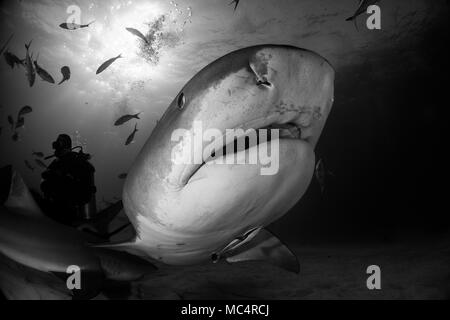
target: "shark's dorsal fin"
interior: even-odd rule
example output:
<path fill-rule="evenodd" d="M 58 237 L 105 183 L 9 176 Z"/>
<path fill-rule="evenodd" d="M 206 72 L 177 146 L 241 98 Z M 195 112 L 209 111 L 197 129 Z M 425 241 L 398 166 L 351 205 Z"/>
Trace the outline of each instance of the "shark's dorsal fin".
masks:
<path fill-rule="evenodd" d="M 280 240 L 271 233 L 265 229 L 261 229 L 254 237 L 252 240 L 232 251 L 226 254 L 225 260 L 230 263 L 235 263 L 249 261 L 264 261 L 294 273 L 299 273 L 299 263 L 297 258 L 287 246 L 283 244 Z"/>
<path fill-rule="evenodd" d="M 5 207 L 13 211 L 23 214 L 36 217 L 45 217 L 34 199 L 24 181 L 19 173 L 11 168 L 12 174 L 9 192 L 8 198 L 4 204 Z"/>

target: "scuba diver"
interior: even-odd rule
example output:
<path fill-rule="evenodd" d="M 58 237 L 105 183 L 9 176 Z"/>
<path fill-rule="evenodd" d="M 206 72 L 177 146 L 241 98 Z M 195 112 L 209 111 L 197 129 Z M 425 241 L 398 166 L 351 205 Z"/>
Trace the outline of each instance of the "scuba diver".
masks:
<path fill-rule="evenodd" d="M 95 198 L 96 190 L 94 178 L 95 169 L 89 161 L 92 156 L 84 153 L 82 147 L 78 147 L 73 148 L 71 137 L 65 134 L 61 134 L 53 144 L 54 154 L 46 159 L 57 157 L 42 175 L 41 191 L 43 192 L 47 214 L 53 219 L 61 223 L 72 226 L 76 226 L 92 218 L 96 213 L 96 200 Z M 80 152 L 74 152 L 76 148 L 80 148 Z"/>

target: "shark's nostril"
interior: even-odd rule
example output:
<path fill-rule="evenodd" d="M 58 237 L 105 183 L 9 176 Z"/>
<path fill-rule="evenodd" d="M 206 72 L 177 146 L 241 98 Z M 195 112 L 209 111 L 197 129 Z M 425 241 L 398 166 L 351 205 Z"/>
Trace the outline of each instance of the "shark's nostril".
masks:
<path fill-rule="evenodd" d="M 219 255 L 217 253 L 213 253 L 211 256 L 211 259 L 213 263 L 217 263 L 219 260 Z"/>

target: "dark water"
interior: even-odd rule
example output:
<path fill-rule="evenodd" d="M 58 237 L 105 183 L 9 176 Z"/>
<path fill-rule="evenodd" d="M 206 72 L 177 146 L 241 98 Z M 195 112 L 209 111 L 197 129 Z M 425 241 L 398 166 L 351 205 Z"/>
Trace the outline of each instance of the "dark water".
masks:
<path fill-rule="evenodd" d="M 443 13 L 442 19 L 436 19 L 419 30 L 415 40 L 407 39 L 397 42 L 395 46 L 366 57 L 366 62 L 338 70 L 336 84 L 336 102 L 318 149 L 317 155 L 323 158 L 334 175 L 329 177 L 325 194 L 321 196 L 318 185 L 314 182 L 307 194 L 285 219 L 273 228 L 279 232 L 285 231 L 294 239 L 305 241 L 388 241 L 411 237 L 422 237 L 427 235 L 444 234 L 449 231 L 449 217 L 445 209 L 447 173 L 445 157 L 447 118 L 449 64 L 445 40 L 450 33 L 449 22 Z M 444 12 L 448 13 L 448 7 L 443 7 Z"/>

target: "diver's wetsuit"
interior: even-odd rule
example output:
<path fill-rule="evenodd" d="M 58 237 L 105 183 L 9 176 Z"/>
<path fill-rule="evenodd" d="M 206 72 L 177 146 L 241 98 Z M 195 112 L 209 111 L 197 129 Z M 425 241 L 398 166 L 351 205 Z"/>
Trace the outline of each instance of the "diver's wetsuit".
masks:
<path fill-rule="evenodd" d="M 52 162 L 48 168 L 42 175 L 43 180 L 41 188 L 48 203 L 47 213 L 54 219 L 65 224 L 72 225 L 77 221 L 82 219 L 82 215 L 83 207 L 91 201 L 96 192 L 94 181 L 94 175 L 95 169 L 87 160 L 84 154 L 72 152 L 68 152 Z"/>

